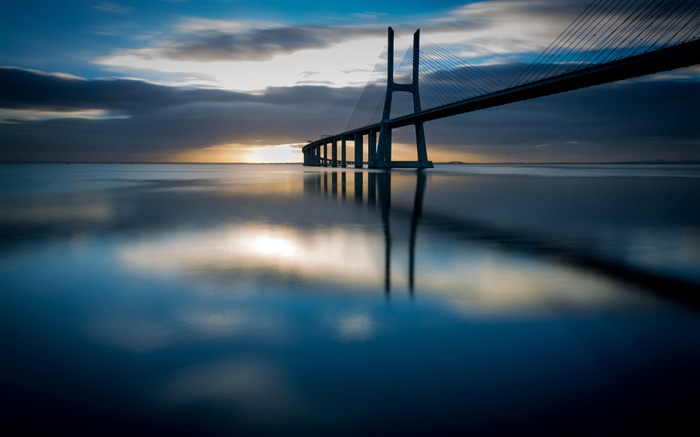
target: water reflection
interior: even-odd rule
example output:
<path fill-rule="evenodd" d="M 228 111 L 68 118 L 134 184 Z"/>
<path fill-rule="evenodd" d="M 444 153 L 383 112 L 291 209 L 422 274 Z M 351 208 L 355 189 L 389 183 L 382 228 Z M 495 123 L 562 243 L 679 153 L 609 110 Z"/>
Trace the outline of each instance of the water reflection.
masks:
<path fill-rule="evenodd" d="M 582 247 L 560 244 L 556 241 L 529 233 L 503 229 L 463 217 L 456 218 L 441 214 L 431 213 L 427 218 L 430 229 L 447 235 L 449 239 L 470 242 L 480 242 L 501 248 L 509 252 L 523 253 L 558 264 L 562 268 L 568 266 L 583 272 L 591 272 L 622 283 L 626 283 L 666 299 L 671 299 L 700 308 L 700 296 L 698 283 L 663 274 L 631 264 L 598 256 Z M 355 171 L 350 173 L 354 180 L 352 201 L 357 206 L 365 206 L 381 215 L 384 249 L 384 290 L 387 298 L 391 292 L 392 266 L 392 209 L 395 214 L 405 215 L 409 212 L 400 207 L 392 207 L 392 172 Z M 414 173 L 399 173 L 399 177 L 406 179 L 415 178 L 415 189 L 410 214 L 410 230 L 408 238 L 408 259 L 407 280 L 409 293 L 413 297 L 415 290 L 415 277 L 416 243 L 419 223 L 423 213 L 423 204 L 428 178 L 422 170 Z M 346 171 L 340 172 L 341 186 L 337 182 L 340 173 L 331 170 L 316 174 L 306 175 L 304 185 L 306 198 L 311 198 L 315 194 L 346 202 Z M 427 288 L 440 288 L 438 281 Z M 430 238 L 436 238 L 433 231 Z M 367 180 L 367 190 L 363 189 Z M 452 271 L 453 276 L 459 272 Z M 332 182 L 328 184 L 329 177 Z"/>
<path fill-rule="evenodd" d="M 85 170 L 55 179 L 73 189 L 3 195 L 1 260 L 3 360 L 0 375 L 12 425 L 95 434 L 106 428 L 118 433 L 261 434 L 376 434 L 541 433 L 565 434 L 569 431 L 645 430 L 695 417 L 699 362 L 697 311 L 658 299 L 670 283 L 660 274 L 657 285 L 640 278 L 638 268 L 629 277 L 608 260 L 564 238 L 558 240 L 530 230 L 523 204 L 537 204 L 539 214 L 553 210 L 550 229 L 566 222 L 570 205 L 550 204 L 550 194 L 562 181 L 483 179 L 461 174 L 335 170 L 313 170 L 290 167 L 231 166 L 227 171 L 185 166 L 163 175 L 144 172 L 108 178 L 113 166 L 85 177 Z M 623 226 L 639 218 L 614 210 Z M 692 222 L 692 211 L 671 224 Z"/>
<path fill-rule="evenodd" d="M 392 240 L 391 223 L 391 190 L 392 172 L 368 172 L 356 171 L 351 174 L 353 181 L 353 194 L 350 201 L 360 206 L 365 205 L 374 210 L 379 210 L 381 217 L 384 247 L 384 289 L 387 299 L 391 291 Z M 411 217 L 408 253 L 408 285 L 409 293 L 413 296 L 415 287 L 415 260 L 416 240 L 427 179 L 425 174 L 420 171 L 416 173 L 416 185 Z M 320 174 L 307 175 L 304 180 L 305 195 L 309 197 L 320 194 L 327 196 L 329 189 L 328 184 L 329 172 L 319 173 Z M 344 171 L 340 173 L 341 184 L 339 189 L 337 181 L 339 176 L 338 172 L 330 173 L 331 182 L 330 189 L 331 197 L 336 200 L 339 196 L 343 203 L 348 202 L 347 187 L 348 172 Z M 364 182 L 367 178 L 367 191 L 364 190 Z M 366 194 L 367 200 L 363 199 Z"/>

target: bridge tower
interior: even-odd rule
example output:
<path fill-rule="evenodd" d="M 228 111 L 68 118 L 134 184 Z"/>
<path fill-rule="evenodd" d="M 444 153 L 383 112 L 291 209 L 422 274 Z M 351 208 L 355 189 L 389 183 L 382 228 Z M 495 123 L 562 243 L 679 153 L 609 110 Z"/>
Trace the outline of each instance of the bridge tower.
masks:
<path fill-rule="evenodd" d="M 433 168 L 433 163 L 428 160 L 423 122 L 419 121 L 414 124 L 415 128 L 417 155 L 417 161 L 392 161 L 392 129 L 390 125 L 392 97 L 394 92 L 408 92 L 412 94 L 413 100 L 414 112 L 421 111 L 419 82 L 420 30 L 416 30 L 413 37 L 412 78 L 412 84 L 399 84 L 394 81 L 394 30 L 389 26 L 388 31 L 388 45 L 387 86 L 382 118 L 380 125 L 380 136 L 376 155 L 369 162 L 369 168 L 390 168 L 394 167 L 411 168 Z"/>

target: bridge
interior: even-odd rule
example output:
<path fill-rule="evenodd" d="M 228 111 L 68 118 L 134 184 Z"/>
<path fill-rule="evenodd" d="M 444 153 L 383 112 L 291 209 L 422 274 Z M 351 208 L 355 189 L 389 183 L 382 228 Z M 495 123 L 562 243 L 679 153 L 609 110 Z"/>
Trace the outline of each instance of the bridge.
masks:
<path fill-rule="evenodd" d="M 425 44 L 421 51 L 420 29 L 414 33 L 411 45 L 396 37 L 392 28 L 388 28 L 385 87 L 380 88 L 375 81 L 369 81 L 345 130 L 310 142 L 303 147 L 304 166 L 348 166 L 347 141 L 354 142 L 354 166 L 361 169 L 366 162 L 369 168 L 429 168 L 433 166 L 427 155 L 424 122 L 602 84 L 700 64 L 700 0 L 593 0 L 565 30 L 530 64 L 515 79 L 508 83 L 452 55 L 433 43 Z M 417 160 L 413 161 L 397 161 L 392 159 L 392 129 L 414 125 Z M 405 44 L 403 60 L 395 70 L 395 38 Z M 383 54 L 378 65 L 383 65 Z M 367 137 L 366 156 L 364 141 Z M 398 93 L 394 103 L 394 93 Z"/>

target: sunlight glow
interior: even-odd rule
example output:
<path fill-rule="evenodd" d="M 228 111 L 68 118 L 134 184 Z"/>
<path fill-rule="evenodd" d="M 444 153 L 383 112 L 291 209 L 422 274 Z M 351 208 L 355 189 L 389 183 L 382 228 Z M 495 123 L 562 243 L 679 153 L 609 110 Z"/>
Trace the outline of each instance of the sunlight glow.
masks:
<path fill-rule="evenodd" d="M 166 161 L 173 162 L 221 163 L 297 163 L 302 162 L 303 156 L 300 149 L 303 144 L 256 145 L 252 145 L 233 143 L 216 145 L 183 151 L 170 156 Z"/>
<path fill-rule="evenodd" d="M 301 148 L 302 144 L 283 144 L 281 145 L 274 145 L 252 146 L 245 148 L 246 153 L 244 162 L 253 163 L 282 163 L 303 162 L 303 155 L 301 152 Z"/>

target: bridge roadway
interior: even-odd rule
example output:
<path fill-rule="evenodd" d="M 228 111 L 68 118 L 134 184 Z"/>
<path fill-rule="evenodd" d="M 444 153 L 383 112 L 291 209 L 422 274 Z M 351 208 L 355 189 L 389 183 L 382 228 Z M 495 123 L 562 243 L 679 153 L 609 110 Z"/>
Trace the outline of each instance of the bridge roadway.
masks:
<path fill-rule="evenodd" d="M 700 64 L 700 40 L 692 41 L 591 67 L 495 92 L 384 121 L 385 125 L 391 129 L 517 102 L 612 82 Z M 355 167 L 363 167 L 363 153 L 358 153 L 357 147 L 362 148 L 362 135 L 369 135 L 369 158 L 372 158 L 376 140 L 381 127 L 381 122 L 323 138 L 309 143 L 303 147 L 305 165 L 327 166 L 328 165 L 345 167 L 347 162 L 345 144 L 346 140 L 356 140 Z M 337 141 L 342 143 L 341 159 L 337 159 Z M 332 157 L 328 157 L 327 144 L 332 144 Z M 392 167 L 401 167 L 401 161 L 393 163 Z"/>

